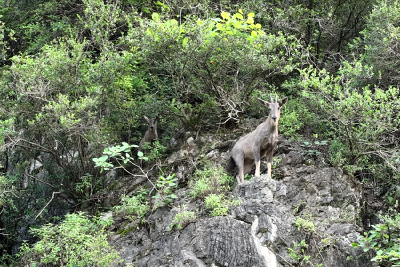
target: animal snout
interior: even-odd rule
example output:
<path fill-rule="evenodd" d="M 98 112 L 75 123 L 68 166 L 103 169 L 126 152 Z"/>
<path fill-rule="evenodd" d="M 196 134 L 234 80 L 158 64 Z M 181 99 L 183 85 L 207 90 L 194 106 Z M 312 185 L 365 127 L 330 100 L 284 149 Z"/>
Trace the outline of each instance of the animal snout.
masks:
<path fill-rule="evenodd" d="M 275 122 L 277 120 L 277 116 L 272 116 L 272 118 Z"/>

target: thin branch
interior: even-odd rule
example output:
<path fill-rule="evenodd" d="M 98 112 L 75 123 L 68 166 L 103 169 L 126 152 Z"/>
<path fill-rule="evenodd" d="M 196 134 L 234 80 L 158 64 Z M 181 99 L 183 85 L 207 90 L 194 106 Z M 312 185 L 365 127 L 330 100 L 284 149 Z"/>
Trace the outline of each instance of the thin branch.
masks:
<path fill-rule="evenodd" d="M 53 188 L 54 188 L 56 187 L 40 179 L 38 179 L 38 178 L 27 173 L 24 174 L 27 175 L 27 176 L 36 180 L 49 186 Z"/>
<path fill-rule="evenodd" d="M 35 219 L 37 219 L 43 211 L 51 202 L 54 198 L 55 194 L 58 194 L 62 192 L 53 192 L 52 195 L 51 199 L 49 201 L 42 209 L 39 213 L 39 214 L 36 215 Z"/>
<path fill-rule="evenodd" d="M 129 160 L 130 163 L 137 168 L 140 169 L 140 170 L 143 174 L 140 175 L 134 174 L 126 169 L 121 163 L 119 159 L 115 158 L 117 162 L 120 166 L 115 168 L 121 168 L 129 174 L 135 177 L 139 177 L 138 176 L 142 177 L 146 177 L 147 179 L 151 184 L 156 191 L 159 191 L 156 188 L 156 187 L 149 178 L 148 175 L 148 173 L 157 165 L 154 165 L 146 172 L 138 165 L 133 162 L 134 161 Z"/>
<path fill-rule="evenodd" d="M 20 198 L 12 191 L 4 191 L 0 193 L 2 194 L 1 195 L 8 193 L 10 193 L 16 197 L 16 198 Z M 0 216 L 3 211 L 4 209 L 4 208 L 3 208 L 2 212 L 1 211 Z"/>

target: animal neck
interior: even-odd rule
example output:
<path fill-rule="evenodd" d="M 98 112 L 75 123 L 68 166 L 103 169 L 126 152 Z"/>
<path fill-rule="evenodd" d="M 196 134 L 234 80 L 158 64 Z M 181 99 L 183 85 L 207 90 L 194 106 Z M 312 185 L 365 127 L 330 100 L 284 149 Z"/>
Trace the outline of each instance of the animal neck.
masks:
<path fill-rule="evenodd" d="M 266 123 L 267 123 L 269 127 L 268 128 L 269 132 L 273 133 L 274 131 L 277 135 L 278 131 L 278 123 L 275 123 L 273 119 L 272 120 L 271 116 L 269 116 L 266 121 Z"/>

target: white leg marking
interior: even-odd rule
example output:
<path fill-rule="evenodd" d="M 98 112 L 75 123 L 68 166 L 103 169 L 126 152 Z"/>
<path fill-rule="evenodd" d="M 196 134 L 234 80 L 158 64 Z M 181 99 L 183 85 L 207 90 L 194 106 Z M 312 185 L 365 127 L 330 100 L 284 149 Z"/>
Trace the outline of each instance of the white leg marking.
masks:
<path fill-rule="evenodd" d="M 267 163 L 268 171 L 268 175 L 270 179 L 272 178 L 271 175 L 271 163 L 269 162 Z"/>
<path fill-rule="evenodd" d="M 256 162 L 256 164 L 255 177 L 260 177 L 260 160 Z"/>

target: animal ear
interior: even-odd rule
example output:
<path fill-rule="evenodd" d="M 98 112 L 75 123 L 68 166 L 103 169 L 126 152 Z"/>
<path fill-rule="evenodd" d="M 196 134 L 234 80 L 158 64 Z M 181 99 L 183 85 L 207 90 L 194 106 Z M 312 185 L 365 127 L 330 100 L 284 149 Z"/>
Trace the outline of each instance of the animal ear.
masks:
<path fill-rule="evenodd" d="M 144 118 L 149 124 L 150 122 L 150 121 L 148 117 L 146 116 L 144 116 Z"/>
<path fill-rule="evenodd" d="M 279 103 L 280 108 L 281 107 L 287 102 L 288 98 L 287 97 L 283 98 Z"/>
<path fill-rule="evenodd" d="M 269 106 L 270 104 L 270 102 L 268 102 L 260 98 L 257 99 L 263 104 Z"/>

